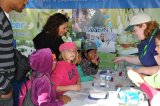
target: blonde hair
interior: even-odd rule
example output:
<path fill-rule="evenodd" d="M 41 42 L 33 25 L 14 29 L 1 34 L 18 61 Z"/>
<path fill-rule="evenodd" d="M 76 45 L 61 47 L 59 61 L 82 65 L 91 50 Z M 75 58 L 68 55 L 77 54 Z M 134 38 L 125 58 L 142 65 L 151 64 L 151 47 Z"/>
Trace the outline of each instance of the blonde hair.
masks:
<path fill-rule="evenodd" d="M 75 57 L 73 61 L 71 61 L 71 63 L 76 64 L 78 60 L 78 51 L 76 49 L 76 52 Z M 59 59 L 62 60 L 66 61 L 66 59 L 64 51 L 63 50 L 60 54 L 60 55 Z"/>

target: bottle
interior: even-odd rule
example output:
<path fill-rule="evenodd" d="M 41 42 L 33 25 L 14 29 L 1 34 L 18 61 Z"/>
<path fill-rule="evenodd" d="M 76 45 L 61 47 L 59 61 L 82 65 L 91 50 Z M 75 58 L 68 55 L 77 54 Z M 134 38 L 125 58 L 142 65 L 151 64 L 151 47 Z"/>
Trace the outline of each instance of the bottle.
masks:
<path fill-rule="evenodd" d="M 104 74 L 100 74 L 100 80 L 101 78 L 100 85 L 101 87 L 105 87 L 106 86 L 106 82 L 105 81 L 106 75 Z"/>
<path fill-rule="evenodd" d="M 111 76 L 110 75 L 106 75 L 106 87 L 109 88 L 109 83 L 111 80 Z"/>

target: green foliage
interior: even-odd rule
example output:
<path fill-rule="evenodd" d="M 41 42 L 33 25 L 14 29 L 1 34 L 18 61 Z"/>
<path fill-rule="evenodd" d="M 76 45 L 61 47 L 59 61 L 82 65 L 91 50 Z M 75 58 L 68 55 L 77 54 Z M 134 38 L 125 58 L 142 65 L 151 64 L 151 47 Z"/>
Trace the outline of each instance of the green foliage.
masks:
<path fill-rule="evenodd" d="M 115 59 L 116 54 L 108 53 L 98 53 L 99 57 L 100 57 L 100 61 L 99 68 L 101 70 L 108 68 L 114 70 L 115 64 L 113 61 L 114 57 Z"/>

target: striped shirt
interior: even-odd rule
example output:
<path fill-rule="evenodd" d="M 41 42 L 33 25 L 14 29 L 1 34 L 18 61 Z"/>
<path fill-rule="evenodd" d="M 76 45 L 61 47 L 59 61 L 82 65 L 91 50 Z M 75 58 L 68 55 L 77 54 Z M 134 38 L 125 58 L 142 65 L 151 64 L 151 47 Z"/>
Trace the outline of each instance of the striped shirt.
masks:
<path fill-rule="evenodd" d="M 13 79 L 15 72 L 14 56 L 13 47 L 13 33 L 11 25 L 7 17 L 2 9 L 0 7 L 0 94 L 6 94 L 12 89 L 11 80 Z"/>

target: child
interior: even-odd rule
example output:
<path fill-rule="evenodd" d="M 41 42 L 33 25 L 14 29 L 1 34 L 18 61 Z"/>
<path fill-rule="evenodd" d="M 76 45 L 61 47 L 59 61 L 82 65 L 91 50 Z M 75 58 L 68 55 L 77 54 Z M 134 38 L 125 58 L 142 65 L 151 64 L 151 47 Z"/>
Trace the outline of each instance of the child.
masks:
<path fill-rule="evenodd" d="M 52 71 L 55 66 L 55 56 L 53 56 L 51 50 L 48 48 L 44 48 L 46 49 L 42 49 L 38 50 L 30 55 L 29 59 L 30 65 L 33 70 L 33 75 L 32 73 L 33 79 L 36 74 L 37 76 L 37 77 L 32 83 L 32 96 L 31 98 L 34 105 L 39 106 L 62 106 L 64 104 L 62 100 L 57 100 L 56 97 L 55 87 L 51 84 L 50 77 Z"/>
<path fill-rule="evenodd" d="M 148 98 L 149 98 L 150 106 L 159 106 L 160 104 L 159 97 L 160 99 L 160 92 L 156 89 L 152 87 L 154 86 L 151 85 L 143 79 L 141 75 L 136 72 L 132 70 L 129 70 L 128 73 L 129 78 L 139 87 L 140 87 L 141 90 L 146 93 Z M 145 76 L 147 77 L 155 83 L 151 83 L 153 84 L 156 84 L 158 81 L 155 80 L 157 76 L 157 79 L 159 77 L 160 79 L 160 74 L 156 76 L 154 80 L 154 76 L 153 78 L 154 74 L 153 76 Z"/>
<path fill-rule="evenodd" d="M 90 41 L 88 42 L 84 45 L 84 50 L 82 54 L 82 61 L 80 62 L 80 66 L 81 66 L 83 70 L 85 75 L 93 75 L 97 74 L 98 70 L 99 60 L 99 58 L 97 54 L 97 47 L 95 43 Z"/>
<path fill-rule="evenodd" d="M 80 76 L 80 80 L 81 82 L 92 81 L 93 80 L 93 76 L 90 76 L 84 75 L 82 67 L 79 65 L 81 61 L 81 51 L 79 49 L 78 53 L 78 57 L 77 64 L 76 65 Z"/>
<path fill-rule="evenodd" d="M 75 43 L 71 42 L 66 42 L 62 44 L 61 44 L 59 48 L 60 53 L 61 57 L 60 61 L 58 61 L 55 69 L 53 73 L 52 74 L 51 78 L 54 83 L 56 87 L 57 94 L 60 96 L 66 91 L 71 90 L 75 91 L 79 91 L 81 87 L 80 84 L 80 80 L 79 76 L 78 71 L 75 64 L 77 59 L 77 49 Z"/>
<path fill-rule="evenodd" d="M 155 98 L 160 98 L 160 94 L 158 90 L 155 89 L 160 89 L 160 70 L 157 70 L 157 72 L 154 72 L 156 73 L 150 76 L 145 76 L 141 74 L 139 74 L 136 72 L 132 70 L 129 70 L 128 73 L 129 78 L 139 87 L 141 88 L 141 90 L 145 92 L 149 98 L 151 106 L 159 106 L 160 104 L 160 102 L 157 101 L 160 101 Z M 156 42 L 156 46 L 155 50 L 157 51 L 159 59 L 160 59 L 160 33 L 157 37 L 156 35 L 155 42 Z M 156 104 L 158 105 L 155 105 Z"/>

